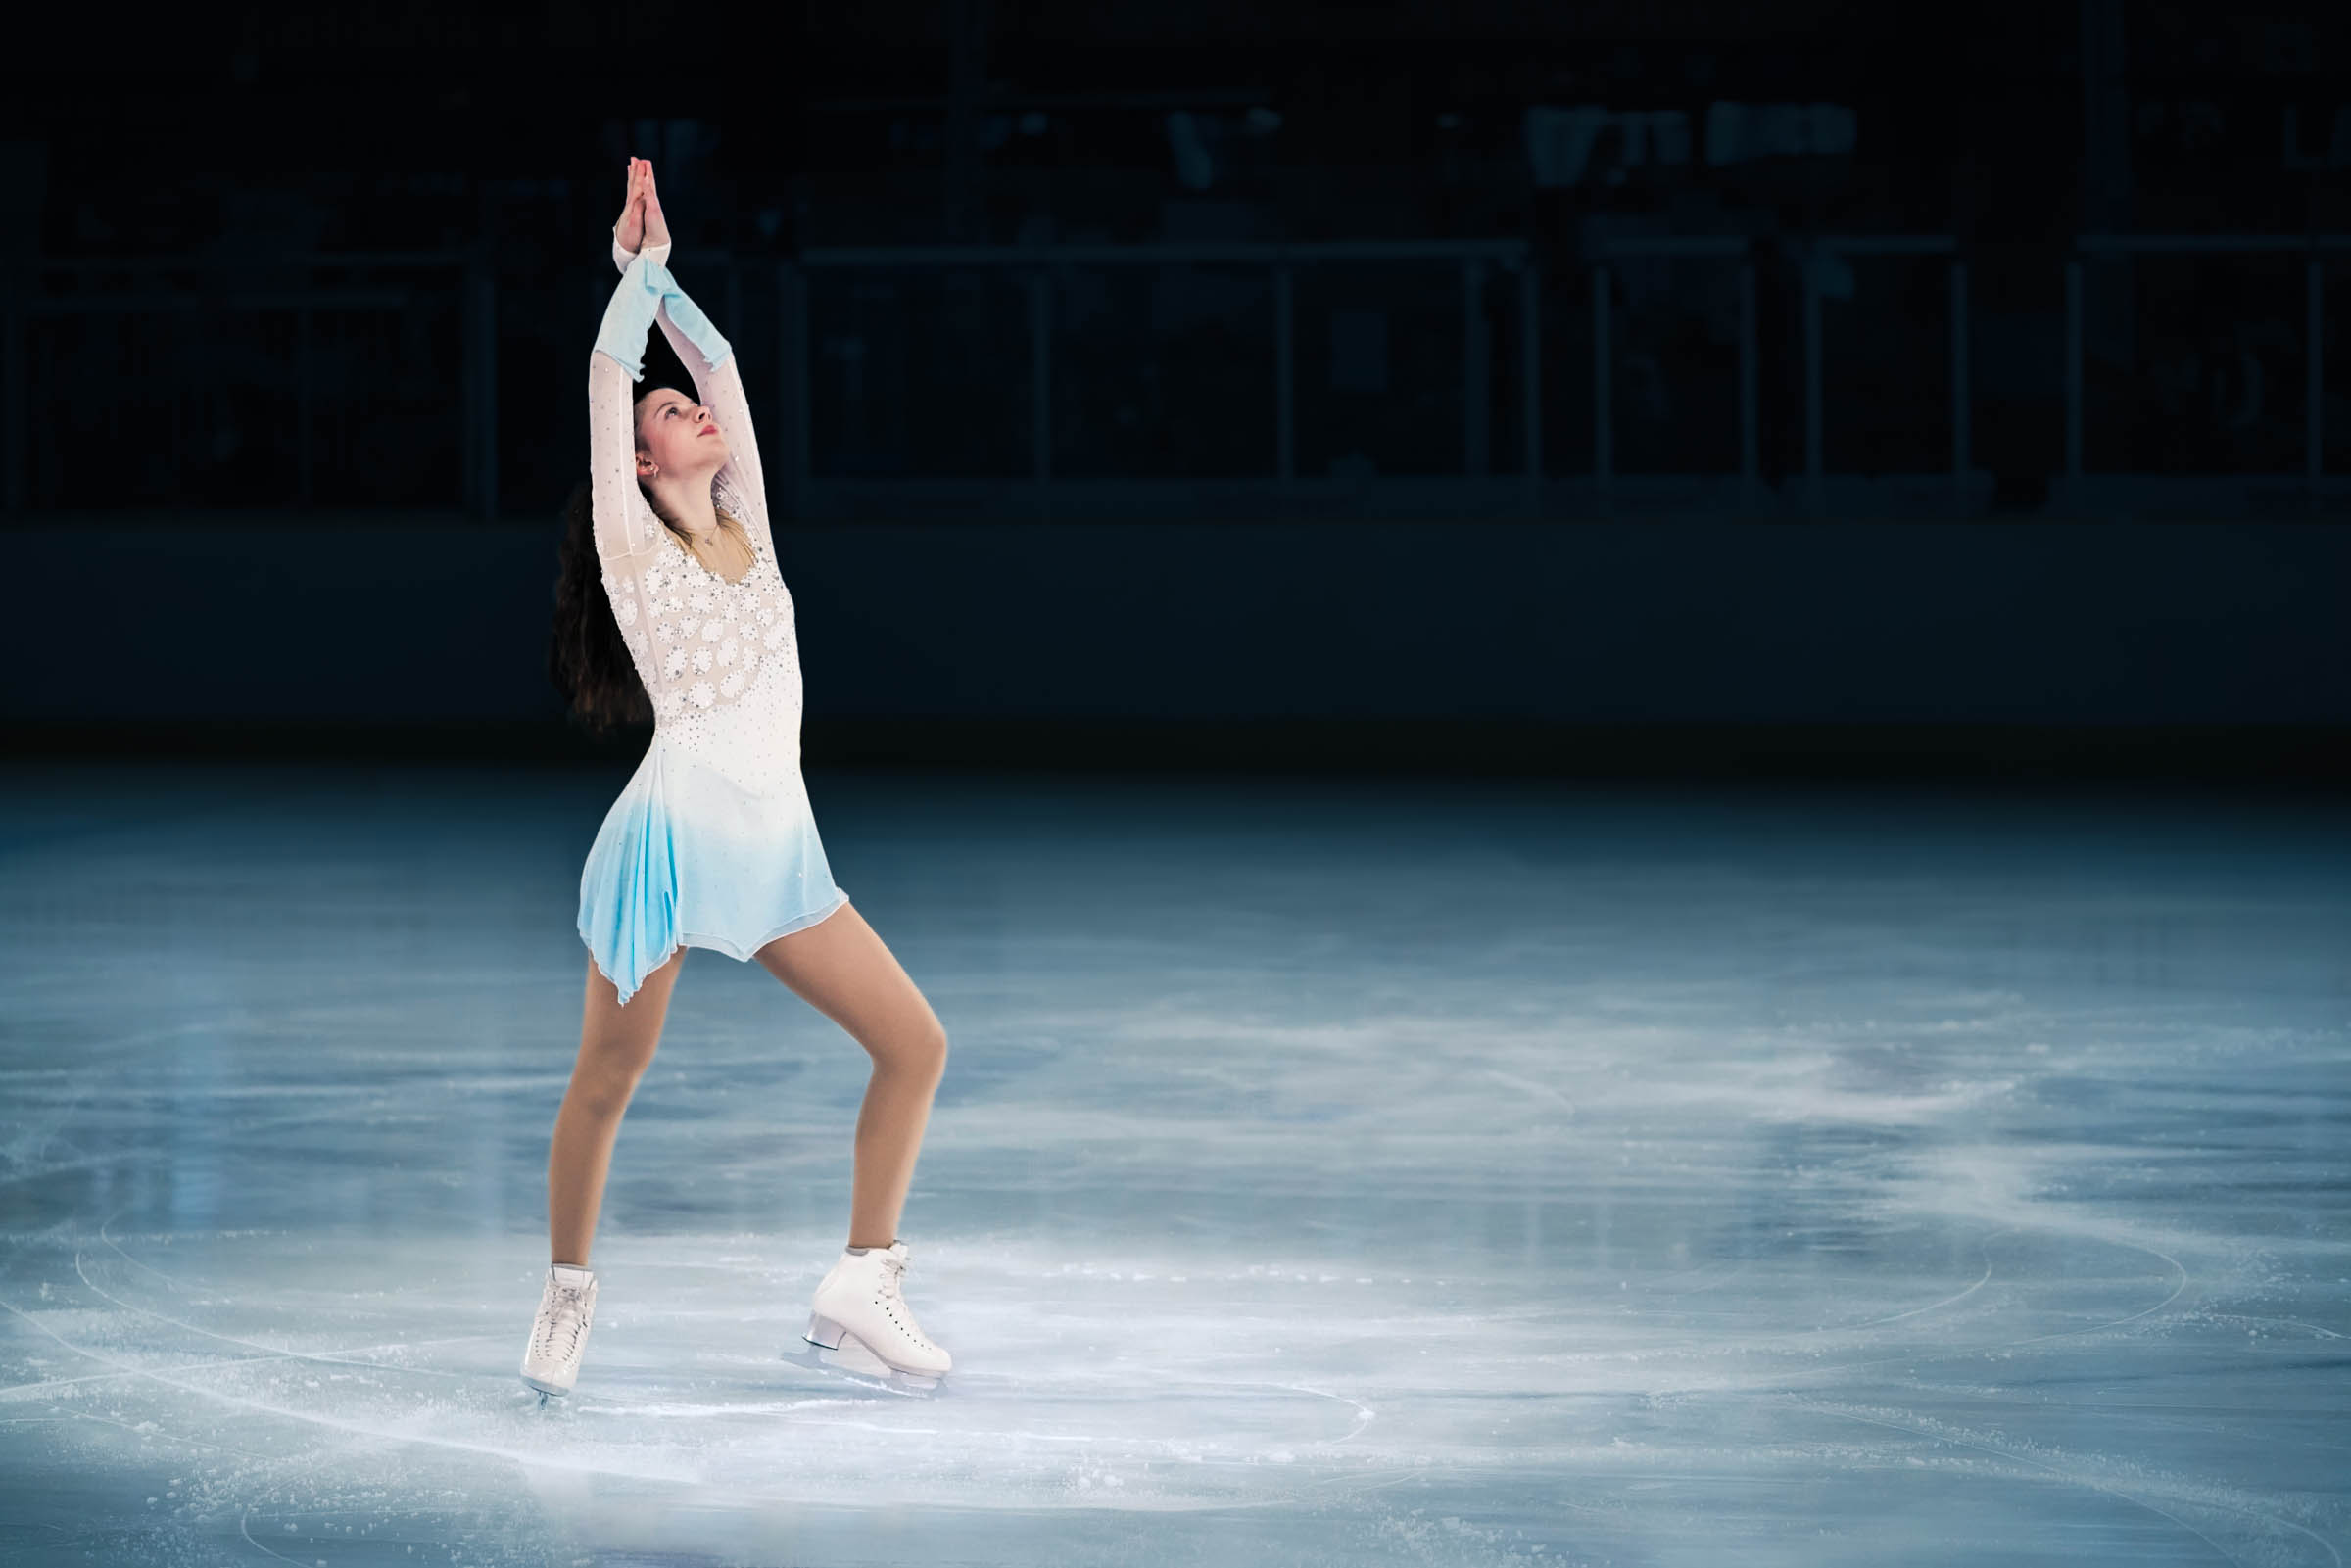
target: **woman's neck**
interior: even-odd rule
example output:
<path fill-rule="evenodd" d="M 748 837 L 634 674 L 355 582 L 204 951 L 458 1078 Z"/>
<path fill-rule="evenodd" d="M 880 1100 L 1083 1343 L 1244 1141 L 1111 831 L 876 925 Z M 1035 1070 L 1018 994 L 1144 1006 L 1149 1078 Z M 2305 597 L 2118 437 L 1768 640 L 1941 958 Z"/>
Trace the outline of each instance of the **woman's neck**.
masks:
<path fill-rule="evenodd" d="M 660 504 L 659 510 L 672 525 L 697 542 L 707 542 L 715 539 L 719 526 L 714 498 L 707 480 L 690 485 L 666 486 L 657 482 L 651 488 Z"/>

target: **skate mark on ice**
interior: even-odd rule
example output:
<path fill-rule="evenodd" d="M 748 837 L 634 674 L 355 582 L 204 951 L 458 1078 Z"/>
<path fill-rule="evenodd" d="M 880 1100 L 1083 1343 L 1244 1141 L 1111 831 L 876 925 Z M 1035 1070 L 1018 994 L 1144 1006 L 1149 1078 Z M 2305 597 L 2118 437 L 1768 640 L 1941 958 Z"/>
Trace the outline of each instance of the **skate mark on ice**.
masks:
<path fill-rule="evenodd" d="M 230 1362 L 214 1362 L 207 1365 L 239 1365 L 249 1361 L 283 1358 L 383 1371 L 470 1381 L 472 1374 L 426 1367 L 411 1367 L 380 1362 L 340 1359 L 330 1353 L 310 1353 L 270 1346 L 234 1335 L 210 1330 L 123 1301 L 94 1284 L 83 1268 L 83 1254 L 75 1252 L 75 1272 L 87 1289 L 125 1311 L 162 1322 L 191 1333 L 266 1354 Z M 457 1337 L 466 1340 L 492 1337 L 486 1334 Z"/>
<path fill-rule="evenodd" d="M 59 1416 L 0 1418 L 0 1425 L 36 1424 L 46 1422 L 68 1425 L 85 1421 L 113 1427 L 131 1434 L 143 1443 L 160 1438 L 181 1447 L 213 1450 L 267 1464 L 280 1462 L 284 1455 L 262 1453 L 187 1437 L 149 1421 L 152 1429 L 110 1418 L 90 1411 L 75 1411 Z"/>
<path fill-rule="evenodd" d="M 1992 1278 L 1993 1266 L 1989 1252 L 1989 1243 L 2012 1227 L 2005 1227 L 1978 1240 L 1978 1249 L 1984 1260 L 1984 1270 L 1977 1280 L 1958 1292 L 1940 1301 L 1877 1318 L 1841 1326 L 1841 1332 L 1868 1328 L 1897 1321 L 1948 1307 L 1974 1294 Z"/>
<path fill-rule="evenodd" d="M 673 1469 L 618 1468 L 608 1465 L 587 1464 L 563 1465 L 542 1449 L 517 1449 L 351 1422 L 239 1396 L 130 1363 L 69 1340 L 10 1303 L 0 1302 L 0 1306 L 67 1350 L 118 1370 L 123 1376 L 141 1379 L 241 1410 L 384 1443 L 412 1444 L 463 1453 L 486 1455 L 518 1463 L 579 1469 L 630 1479 L 699 1484 L 699 1473 Z M 462 1377 L 466 1374 L 435 1374 Z"/>
<path fill-rule="evenodd" d="M 1375 1419 L 1375 1410 L 1348 1396 L 1303 1385 L 1281 1384 L 1272 1386 L 1286 1390 L 1305 1393 L 1339 1402 L 1351 1406 L 1359 1418 L 1355 1426 L 1339 1438 L 1311 1440 L 1319 1445 L 1326 1446 L 1347 1442 L 1361 1433 Z"/>
<path fill-rule="evenodd" d="M 419 1349 L 470 1343 L 504 1336 L 485 1333 L 432 1339 L 377 1342 L 315 1353 L 285 1352 L 188 1362 L 166 1369 L 177 1372 L 252 1366 L 278 1360 L 312 1359 L 362 1369 L 464 1379 L 471 1375 L 376 1361 L 329 1359 L 374 1351 Z M 132 1372 L 109 1372 L 0 1387 L 0 1396 L 36 1393 L 40 1391 L 103 1383 L 136 1375 Z"/>
<path fill-rule="evenodd" d="M 100 1240 L 132 1266 L 144 1270 L 162 1280 L 173 1294 L 181 1294 L 180 1287 L 175 1278 L 134 1258 L 111 1238 L 107 1229 L 114 1218 L 119 1216 L 129 1205 L 123 1205 L 99 1223 L 98 1232 Z"/>
<path fill-rule="evenodd" d="M 1652 1299 L 1674 1302 L 1691 1295 L 1702 1294 L 1720 1289 L 1751 1271 L 1751 1259 L 1727 1258 L 1714 1259 L 1696 1267 L 1660 1277 L 1648 1287 L 1648 1294 Z M 1661 1291 L 1655 1288 L 1696 1275 L 1710 1274 L 1716 1274 L 1703 1284 L 1693 1285 L 1679 1291 Z"/>
<path fill-rule="evenodd" d="M 1910 1434 L 1933 1442 L 1951 1443 L 2001 1459 L 2045 1471 L 2069 1485 L 2104 1494 L 2161 1516 L 2207 1544 L 2222 1560 L 2235 1565 L 2239 1559 L 2203 1531 L 2165 1508 L 2122 1489 L 2036 1458 L 1958 1434 L 1958 1430 L 1937 1421 L 1944 1430 L 1930 1430 L 1826 1402 L 1795 1401 L 1798 1407 Z M 2196 1506 L 2246 1516 L 2276 1528 L 2307 1537 L 2326 1552 L 2334 1568 L 2344 1568 L 2341 1553 L 2324 1536 L 2277 1513 L 2206 1496 L 2185 1499 Z M 2208 1491 L 2222 1490 L 2219 1483 L 2204 1483 Z"/>
<path fill-rule="evenodd" d="M 2216 1319 L 2259 1323 L 2279 1323 L 2305 1329 L 2324 1338 L 2332 1339 L 2351 1338 L 2341 1333 L 2299 1320 L 2279 1317 L 2222 1312 L 2207 1308 L 2202 1315 Z"/>
<path fill-rule="evenodd" d="M 1534 1081 L 1489 1068 L 1485 1070 L 1489 1076 L 1519 1092 L 1553 1100 L 1572 1114 L 1577 1108 L 1574 1103 L 1558 1090 Z"/>
<path fill-rule="evenodd" d="M 2046 1341 L 2108 1331 L 2165 1308 L 2187 1288 L 2191 1278 L 2190 1272 L 2170 1255 L 2143 1243 L 2108 1239 L 2111 1244 L 2147 1253 L 2161 1259 L 2180 1272 L 2180 1280 L 2171 1292 L 2161 1301 L 2139 1310 L 2109 1322 L 2070 1330 L 2058 1331 L 2009 1342 L 2002 1348 L 2042 1343 Z"/>

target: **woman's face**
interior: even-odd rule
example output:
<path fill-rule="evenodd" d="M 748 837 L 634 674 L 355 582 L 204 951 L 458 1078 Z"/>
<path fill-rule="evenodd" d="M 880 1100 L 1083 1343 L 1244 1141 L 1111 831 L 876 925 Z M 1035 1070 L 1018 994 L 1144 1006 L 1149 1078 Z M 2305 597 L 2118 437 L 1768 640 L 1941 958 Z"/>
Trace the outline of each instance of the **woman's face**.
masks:
<path fill-rule="evenodd" d="M 729 459 L 726 440 L 706 407 L 668 388 L 659 388 L 640 398 L 637 407 L 638 477 L 644 479 L 691 477 L 714 472 Z"/>

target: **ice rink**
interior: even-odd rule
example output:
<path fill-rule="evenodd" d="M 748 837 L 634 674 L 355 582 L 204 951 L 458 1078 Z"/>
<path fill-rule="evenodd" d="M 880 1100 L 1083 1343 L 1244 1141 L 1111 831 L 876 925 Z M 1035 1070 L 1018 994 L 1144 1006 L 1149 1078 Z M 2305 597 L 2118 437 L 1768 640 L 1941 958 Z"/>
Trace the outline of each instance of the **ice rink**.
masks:
<path fill-rule="evenodd" d="M 814 1284 L 843 1244 L 863 1052 L 757 966 L 690 954 L 659 1053 L 621 1128 L 596 1250 L 602 1296 L 576 1393 L 546 1406 L 516 1376 L 544 1271 L 547 1143 L 578 1042 L 586 955 L 573 927 L 581 860 L 626 770 L 87 764 L 7 769 L 0 1117 L 0 1561 L 14 1564 L 597 1564 L 1667 1565 L 2341 1565 L 2351 1525 L 2351 822 L 2339 807 L 2209 797 L 1291 778 L 808 774 L 832 869 L 946 1022 L 952 1051 L 904 1216 L 908 1301 L 957 1363 L 944 1392 L 916 1400 L 792 1365 Z"/>

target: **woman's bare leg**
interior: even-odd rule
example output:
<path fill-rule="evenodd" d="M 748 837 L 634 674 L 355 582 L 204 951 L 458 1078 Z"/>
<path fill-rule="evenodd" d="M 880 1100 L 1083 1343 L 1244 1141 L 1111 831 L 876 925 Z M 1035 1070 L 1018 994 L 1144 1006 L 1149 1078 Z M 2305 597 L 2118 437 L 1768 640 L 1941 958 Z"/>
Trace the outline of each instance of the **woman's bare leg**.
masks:
<path fill-rule="evenodd" d="M 565 1098 L 555 1123 L 549 1163 L 549 1208 L 552 1261 L 587 1265 L 614 1142 L 625 1109 L 656 1050 L 672 990 L 687 950 L 683 946 L 661 967 L 648 974 L 625 1007 L 619 1003 L 617 987 L 589 960 L 582 1042 Z"/>
<path fill-rule="evenodd" d="M 773 940 L 753 956 L 781 981 L 847 1031 L 872 1058 L 873 1069 L 856 1126 L 849 1247 L 888 1247 L 892 1243 L 948 1049 L 945 1031 L 915 984 L 853 905 L 843 907 L 815 926 Z"/>

